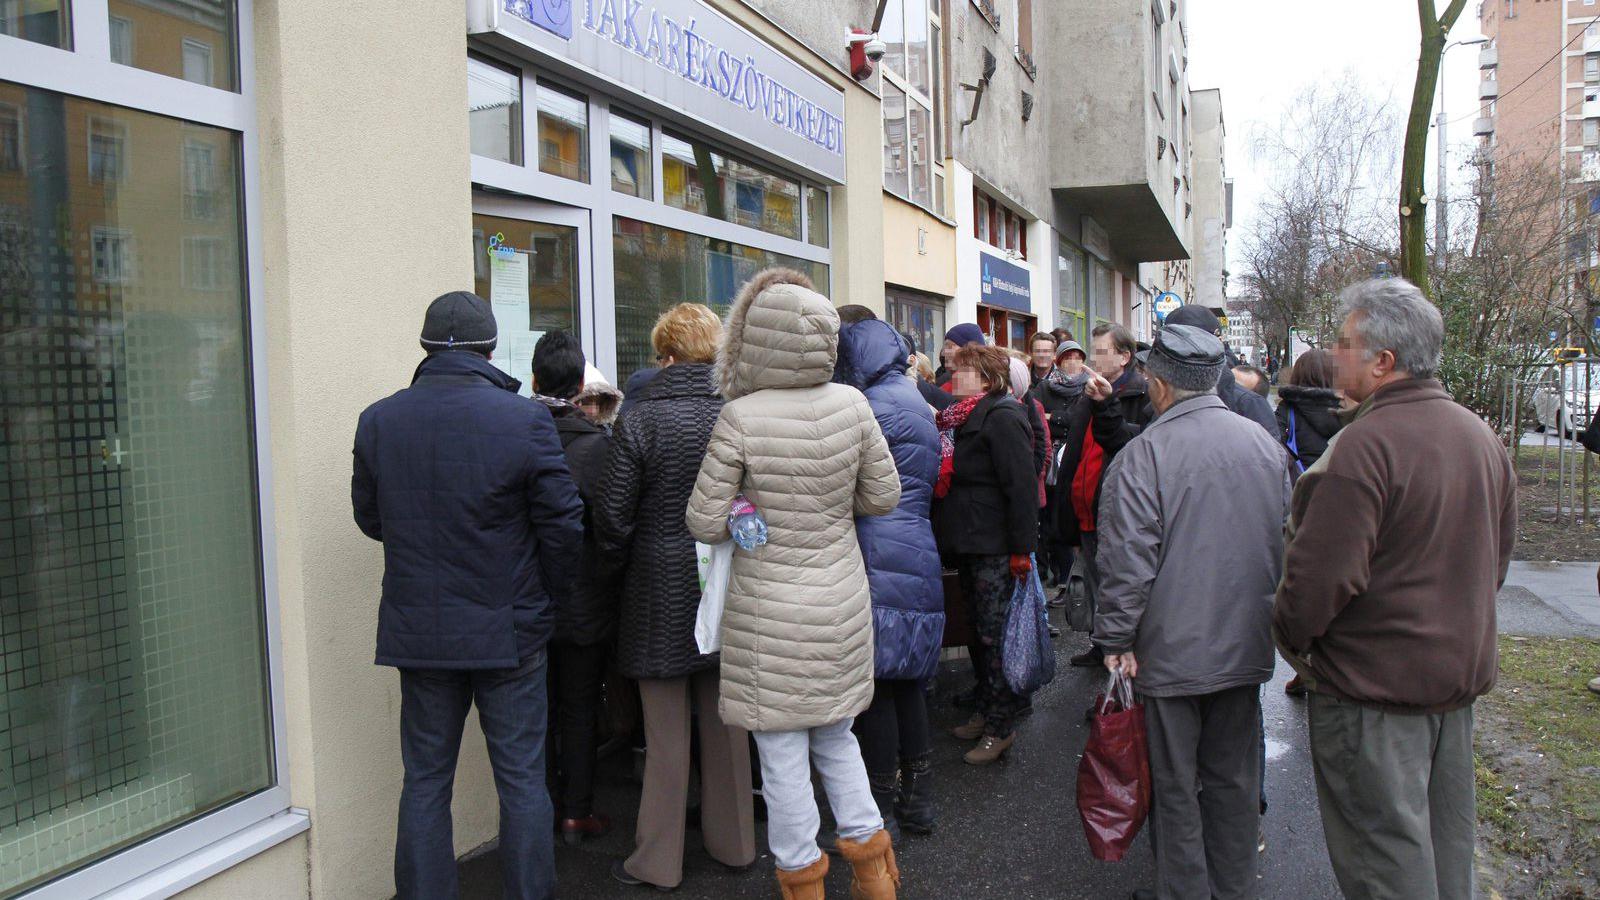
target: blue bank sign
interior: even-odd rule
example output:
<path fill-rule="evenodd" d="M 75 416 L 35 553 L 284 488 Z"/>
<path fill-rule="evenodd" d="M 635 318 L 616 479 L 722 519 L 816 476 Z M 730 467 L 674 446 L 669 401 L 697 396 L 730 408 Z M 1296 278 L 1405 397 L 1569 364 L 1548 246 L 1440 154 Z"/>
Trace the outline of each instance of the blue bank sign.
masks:
<path fill-rule="evenodd" d="M 656 101 L 663 112 L 696 118 L 718 135 L 798 165 L 835 184 L 844 182 L 843 93 L 700 0 L 469 0 L 469 33 L 500 39 L 498 43 L 537 50 L 556 64 Z"/>
<path fill-rule="evenodd" d="M 980 251 L 980 279 L 981 283 L 980 302 L 1022 312 L 1031 312 L 1030 270 Z"/>

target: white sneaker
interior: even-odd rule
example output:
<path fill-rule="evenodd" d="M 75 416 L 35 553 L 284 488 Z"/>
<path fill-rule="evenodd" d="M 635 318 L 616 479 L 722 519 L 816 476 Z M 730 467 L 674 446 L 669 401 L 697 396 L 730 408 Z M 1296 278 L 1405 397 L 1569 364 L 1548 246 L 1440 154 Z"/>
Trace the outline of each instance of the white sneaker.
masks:
<path fill-rule="evenodd" d="M 1600 677 L 1596 677 L 1588 682 L 1587 686 L 1590 691 L 1600 695 Z"/>

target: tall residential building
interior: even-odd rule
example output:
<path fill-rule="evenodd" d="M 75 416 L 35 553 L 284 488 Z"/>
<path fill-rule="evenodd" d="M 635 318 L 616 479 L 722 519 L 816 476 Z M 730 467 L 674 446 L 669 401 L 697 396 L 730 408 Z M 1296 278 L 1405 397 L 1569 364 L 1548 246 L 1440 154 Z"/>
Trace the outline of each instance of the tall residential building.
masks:
<path fill-rule="evenodd" d="M 1192 91 L 1193 125 L 1192 173 L 1194 188 L 1193 214 L 1189 217 L 1193 229 L 1191 270 L 1194 284 L 1192 302 L 1211 308 L 1224 308 L 1227 278 L 1227 233 L 1232 224 L 1233 183 L 1226 175 L 1225 152 L 1226 131 L 1220 89 Z"/>

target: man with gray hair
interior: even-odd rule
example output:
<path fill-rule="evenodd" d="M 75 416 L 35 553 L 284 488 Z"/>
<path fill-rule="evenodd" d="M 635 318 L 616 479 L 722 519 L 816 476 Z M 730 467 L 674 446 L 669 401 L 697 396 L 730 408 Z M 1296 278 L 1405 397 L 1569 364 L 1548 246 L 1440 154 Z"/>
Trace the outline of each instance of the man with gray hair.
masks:
<path fill-rule="evenodd" d="M 1337 387 L 1360 404 L 1353 419 L 1298 481 L 1294 491 L 1284 574 L 1274 609 L 1274 637 L 1312 692 L 1309 713 L 1312 753 L 1326 842 L 1341 891 L 1348 898 L 1472 898 L 1474 833 L 1473 702 L 1494 684 L 1497 662 L 1495 597 L 1507 573 L 1517 527 L 1516 481 L 1507 453 L 1489 426 L 1455 402 L 1434 377 L 1442 353 L 1443 323 L 1439 312 L 1410 282 L 1390 277 L 1353 284 L 1340 295 L 1344 319 L 1335 354 Z"/>
<path fill-rule="evenodd" d="M 1272 597 L 1282 569 L 1282 527 L 1290 494 L 1289 474 L 1282 448 L 1261 428 L 1230 410 L 1216 393 L 1227 358 L 1220 340 L 1201 328 L 1175 324 L 1159 331 L 1145 365 L 1157 418 L 1121 450 L 1107 472 L 1100 507 L 1099 570 L 1104 574 L 1092 640 L 1104 651 L 1106 666 L 1132 677 L 1145 709 L 1153 792 L 1150 825 L 1156 861 L 1157 898 L 1253 898 L 1257 891 L 1261 724 L 1259 686 L 1271 678 L 1274 666 L 1270 627 Z"/>

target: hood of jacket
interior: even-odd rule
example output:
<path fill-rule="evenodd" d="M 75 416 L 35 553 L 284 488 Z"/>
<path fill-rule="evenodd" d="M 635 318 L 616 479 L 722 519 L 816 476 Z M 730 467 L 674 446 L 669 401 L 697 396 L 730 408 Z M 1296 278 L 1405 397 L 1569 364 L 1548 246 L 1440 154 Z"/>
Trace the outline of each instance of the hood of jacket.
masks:
<path fill-rule="evenodd" d="M 582 410 L 572 403 L 561 401 L 551 402 L 551 398 L 535 397 L 548 408 L 554 420 L 557 432 L 563 434 L 605 433 L 603 428 L 584 414 Z"/>
<path fill-rule="evenodd" d="M 420 362 L 413 375 L 413 383 L 425 376 L 476 376 L 496 386 L 515 393 L 521 389 L 521 382 L 498 368 L 487 358 L 475 352 L 458 350 L 448 350 L 431 353 Z"/>
<path fill-rule="evenodd" d="M 598 417 L 596 421 L 601 425 L 612 425 L 618 417 L 623 397 L 622 393 L 609 383 L 601 381 L 587 384 L 573 400 L 575 404 L 594 402 L 598 409 Z"/>
<path fill-rule="evenodd" d="M 795 270 L 775 268 L 761 271 L 744 286 L 730 310 L 717 362 L 717 380 L 727 401 L 761 390 L 811 387 L 828 383 L 834 374 L 840 322 L 832 303 L 814 291 L 808 278 Z"/>
<path fill-rule="evenodd" d="M 900 335 L 888 323 L 881 320 L 868 319 L 841 328 L 838 341 L 837 381 L 864 391 L 868 387 L 892 375 L 905 375 L 909 351 Z"/>
<path fill-rule="evenodd" d="M 1279 388 L 1280 401 L 1290 403 L 1304 410 L 1323 409 L 1332 412 L 1338 411 L 1342 404 L 1338 394 L 1334 389 L 1315 387 L 1306 387 L 1294 385 L 1286 385 Z"/>

